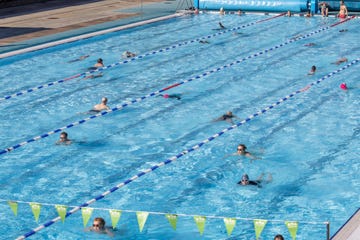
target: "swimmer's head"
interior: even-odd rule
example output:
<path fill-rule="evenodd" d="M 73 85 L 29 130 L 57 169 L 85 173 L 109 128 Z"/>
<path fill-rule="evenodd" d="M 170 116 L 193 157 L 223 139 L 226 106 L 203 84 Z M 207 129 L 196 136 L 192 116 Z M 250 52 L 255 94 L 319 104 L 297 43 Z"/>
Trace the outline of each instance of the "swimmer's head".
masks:
<path fill-rule="evenodd" d="M 341 83 L 340 86 L 341 89 L 346 90 L 348 89 L 346 83 Z"/>
<path fill-rule="evenodd" d="M 169 98 L 169 95 L 168 94 L 164 94 L 163 97 L 165 98 Z"/>
<path fill-rule="evenodd" d="M 98 63 L 102 63 L 103 61 L 100 57 L 97 61 Z"/>
<path fill-rule="evenodd" d="M 249 176 L 246 174 L 245 173 L 242 177 L 242 180 L 247 180 L 245 181 L 249 180 Z"/>

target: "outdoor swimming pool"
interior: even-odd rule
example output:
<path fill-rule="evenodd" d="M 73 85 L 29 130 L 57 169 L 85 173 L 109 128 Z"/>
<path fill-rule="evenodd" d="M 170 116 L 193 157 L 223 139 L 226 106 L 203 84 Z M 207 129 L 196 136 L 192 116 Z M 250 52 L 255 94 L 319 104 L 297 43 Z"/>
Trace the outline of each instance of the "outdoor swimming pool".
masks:
<path fill-rule="evenodd" d="M 111 225 L 108 209 L 123 210 L 114 239 L 255 239 L 253 219 L 268 219 L 259 239 L 271 239 L 279 232 L 287 239 L 291 238 L 284 221 L 299 221 L 296 239 L 326 239 L 326 221 L 330 221 L 331 235 L 358 209 L 360 184 L 359 173 L 359 74 L 358 18 L 336 25 L 336 18 L 277 17 L 250 14 L 244 16 L 228 15 L 202 14 L 194 16 L 189 15 L 161 22 L 0 60 L 1 90 L 1 163 L 2 171 L 0 182 L 1 239 L 14 239 L 58 216 L 53 205 L 79 206 L 123 182 L 130 183 L 88 206 L 94 209 L 87 226 L 91 226 L 94 216 L 102 216 Z M 108 239 L 108 236 L 85 232 L 81 211 L 76 211 L 68 217 L 37 232 L 33 239 Z M 16 96 L 26 90 L 85 72 L 101 56 L 106 65 L 118 62 L 122 64 L 105 69 L 102 77 L 92 79 L 72 78 L 67 81 Z M 139 99 L 133 104 L 92 119 L 85 113 L 104 96 L 108 97 L 110 107 L 114 108 L 132 100 Z M 261 188 L 236 185 L 244 172 L 256 179 L 261 173 L 272 173 L 273 181 Z M 215 138 L 211 137 L 229 127 L 229 122 L 212 122 L 227 111 L 231 111 L 240 118 L 234 121 L 238 123 L 264 109 L 265 113 L 253 118 Z M 245 158 L 237 156 L 223 157 L 234 152 L 239 143 L 246 144 L 249 151 L 262 159 L 251 162 Z M 65 126 L 74 143 L 68 146 L 55 146 L 60 133 L 45 134 Z M 140 172 L 177 155 L 176 161 L 147 174 L 132 182 L 127 180 Z M 170 99 L 147 95 L 171 86 L 165 93 L 182 93 L 182 100 Z M 230 237 L 226 233 L 223 217 L 239 218 Z M 140 233 L 135 211 L 151 212 Z M 194 214 L 207 217 L 202 237 L 193 218 Z M 125 63 L 120 54 L 128 49 L 142 57 Z M 42 204 L 38 224 L 29 206 L 30 201 Z M 178 214 L 177 229 L 173 229 L 162 213 Z M 18 201 L 18 214 L 14 217 L 7 200 Z M 7 149 L 38 136 L 43 136 L 5 153 Z M 340 65 L 330 64 L 343 56 L 350 60 Z M 82 55 L 90 55 L 86 60 L 68 63 Z M 341 90 L 339 86 L 344 80 L 349 87 L 348 91 Z M 312 65 L 317 66 L 315 75 L 307 75 Z M 219 20 L 228 28 L 217 30 Z M 84 123 L 75 126 L 69 125 L 84 119 Z M 180 154 L 197 146 L 199 150 Z M 316 43 L 309 48 L 306 43 Z M 200 38 L 209 42 L 199 43 Z"/>

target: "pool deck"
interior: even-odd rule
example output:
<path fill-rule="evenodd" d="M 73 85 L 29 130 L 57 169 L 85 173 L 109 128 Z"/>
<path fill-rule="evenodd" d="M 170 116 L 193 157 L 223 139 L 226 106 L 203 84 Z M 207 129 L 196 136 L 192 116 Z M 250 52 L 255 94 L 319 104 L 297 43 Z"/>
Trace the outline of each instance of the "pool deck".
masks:
<path fill-rule="evenodd" d="M 81 0 L 75 1 L 61 0 L 30 4 L 24 6 L 7 8 L 0 9 L 0 53 L 2 53 L 24 48 L 46 42 L 54 41 L 65 38 L 96 31 L 143 20 L 163 16 L 174 13 L 179 4 L 177 0 L 143 0 L 139 1 L 131 0 Z"/>
<path fill-rule="evenodd" d="M 360 238 L 360 207 L 349 219 L 338 231 L 331 239 L 332 240 L 359 240 Z"/>

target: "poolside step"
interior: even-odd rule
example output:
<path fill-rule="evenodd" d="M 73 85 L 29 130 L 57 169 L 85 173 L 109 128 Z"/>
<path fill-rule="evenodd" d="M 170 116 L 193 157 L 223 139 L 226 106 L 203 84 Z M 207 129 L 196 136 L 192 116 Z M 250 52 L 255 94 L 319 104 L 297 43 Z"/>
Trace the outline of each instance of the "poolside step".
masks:
<path fill-rule="evenodd" d="M 360 207 L 347 221 L 334 235 L 335 236 L 331 237 L 331 240 L 359 240 L 360 238 Z"/>

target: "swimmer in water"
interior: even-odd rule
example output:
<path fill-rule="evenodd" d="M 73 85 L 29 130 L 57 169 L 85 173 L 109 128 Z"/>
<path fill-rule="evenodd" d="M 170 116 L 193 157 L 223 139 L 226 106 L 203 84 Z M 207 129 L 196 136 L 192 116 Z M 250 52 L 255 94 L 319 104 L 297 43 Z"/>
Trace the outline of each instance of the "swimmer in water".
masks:
<path fill-rule="evenodd" d="M 181 94 L 163 94 L 165 95 L 161 94 L 158 96 L 162 96 L 164 98 L 173 98 L 179 100 L 181 100 Z"/>
<path fill-rule="evenodd" d="M 239 118 L 235 115 L 230 111 L 229 111 L 220 117 L 214 120 L 215 121 L 226 121 L 232 124 L 234 124 L 233 119 L 234 118 Z"/>
<path fill-rule="evenodd" d="M 316 71 L 316 67 L 314 64 L 311 68 L 311 69 L 308 74 L 309 75 L 314 75 Z"/>
<path fill-rule="evenodd" d="M 331 64 L 341 65 L 340 64 L 348 61 L 348 59 L 344 57 L 342 58 L 341 58 L 335 62 Z"/>
<path fill-rule="evenodd" d="M 100 57 L 97 61 L 97 63 L 93 66 L 96 68 L 104 67 L 103 61 Z"/>
<path fill-rule="evenodd" d="M 219 24 L 220 29 L 225 29 L 226 28 L 220 21 Z"/>
<path fill-rule="evenodd" d="M 69 63 L 78 62 L 76 61 L 81 61 L 89 57 L 91 55 L 85 55 L 81 56 L 78 58 L 67 62 Z"/>
<path fill-rule="evenodd" d="M 68 145 L 72 143 L 72 141 L 68 138 L 68 134 L 66 132 L 62 132 L 61 131 L 60 136 L 59 140 L 55 143 L 58 145 Z"/>
<path fill-rule="evenodd" d="M 110 110 L 110 109 L 107 105 L 108 99 L 105 97 L 104 96 L 101 100 L 101 103 L 94 105 L 93 109 L 92 109 L 87 113 L 98 113 L 104 110 Z"/>
<path fill-rule="evenodd" d="M 249 178 L 248 174 L 243 174 L 242 178 L 241 179 L 237 184 L 244 186 L 251 185 L 257 186 L 257 187 L 261 188 L 263 183 L 270 183 L 272 180 L 272 176 L 269 172 L 268 178 L 267 180 L 263 180 L 264 173 L 262 173 L 258 178 L 257 180 L 249 180 Z"/>
<path fill-rule="evenodd" d="M 236 152 L 225 156 L 224 158 L 231 156 L 244 156 L 251 159 L 250 162 L 251 162 L 256 159 L 260 159 L 256 157 L 246 150 L 247 148 L 245 144 L 240 144 L 237 146 L 237 150 Z"/>
<path fill-rule="evenodd" d="M 348 90 L 348 88 L 346 84 L 347 83 L 341 83 L 340 86 L 341 89 L 344 90 Z"/>
<path fill-rule="evenodd" d="M 88 231 L 94 232 L 102 234 L 106 234 L 110 236 L 114 236 L 114 234 L 111 229 L 111 228 L 105 226 L 105 221 L 104 219 L 100 217 L 96 217 L 93 222 L 93 224 L 92 226 L 88 228 Z"/>
<path fill-rule="evenodd" d="M 129 58 L 137 56 L 136 55 L 136 54 L 129 51 L 125 51 L 122 55 L 123 58 Z"/>

